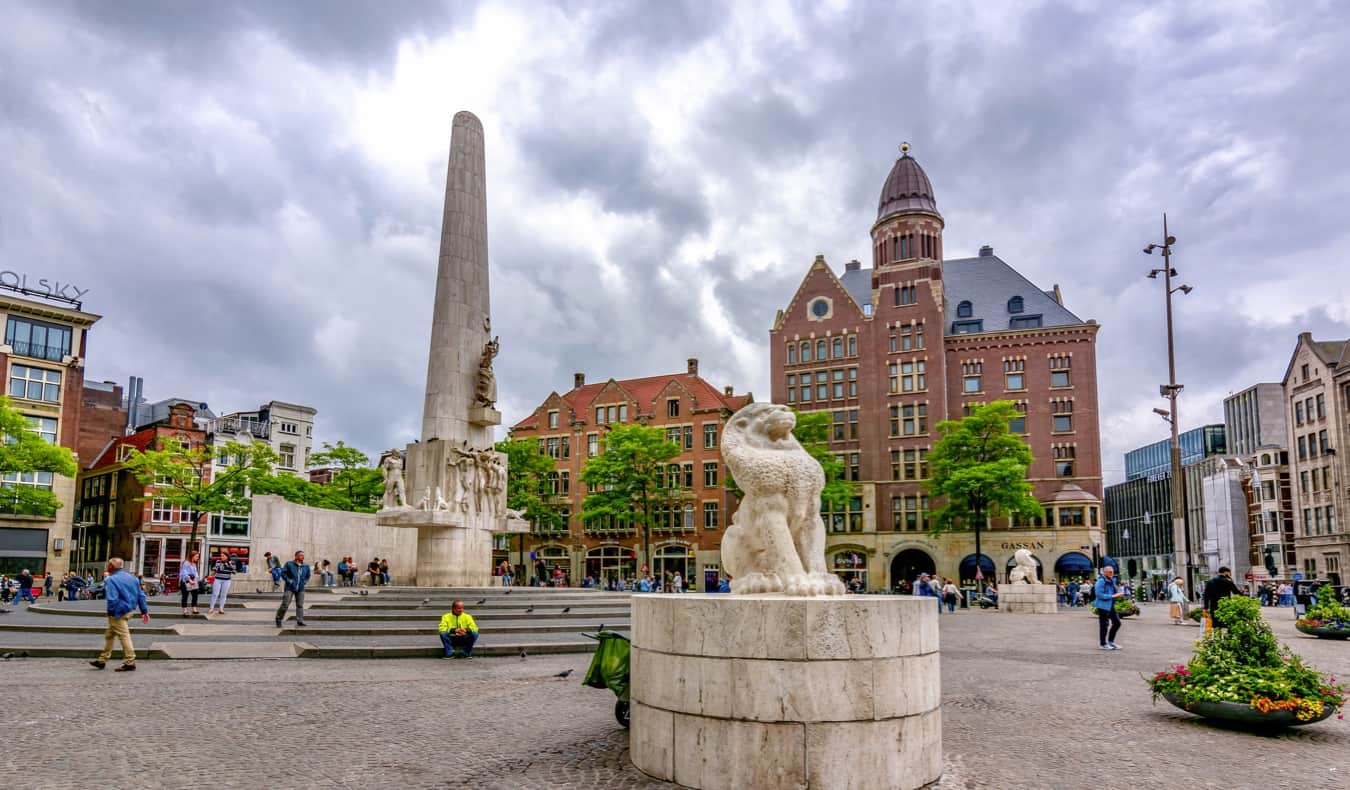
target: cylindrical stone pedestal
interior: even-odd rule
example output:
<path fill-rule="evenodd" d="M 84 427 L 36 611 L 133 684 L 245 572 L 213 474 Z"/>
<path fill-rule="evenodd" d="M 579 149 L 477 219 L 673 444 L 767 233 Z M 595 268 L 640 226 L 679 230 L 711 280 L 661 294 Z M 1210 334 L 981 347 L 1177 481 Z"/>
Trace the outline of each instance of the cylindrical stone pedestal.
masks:
<path fill-rule="evenodd" d="M 780 595 L 675 594 L 632 597 L 631 759 L 637 768 L 650 776 L 697 788 L 918 788 L 938 780 L 942 771 L 938 614 L 929 599 L 884 596 L 792 597 Z"/>
<path fill-rule="evenodd" d="M 1052 584 L 1006 583 L 999 590 L 999 610 L 1006 613 L 1043 614 L 1054 614 L 1058 612 L 1057 599 L 1057 586 Z"/>

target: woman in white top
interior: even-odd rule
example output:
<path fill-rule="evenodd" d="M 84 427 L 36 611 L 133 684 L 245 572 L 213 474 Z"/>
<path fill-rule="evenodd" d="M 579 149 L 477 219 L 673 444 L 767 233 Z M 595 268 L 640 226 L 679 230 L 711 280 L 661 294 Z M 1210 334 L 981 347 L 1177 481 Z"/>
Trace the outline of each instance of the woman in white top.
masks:
<path fill-rule="evenodd" d="M 1183 578 L 1177 577 L 1168 586 L 1171 615 L 1174 624 L 1185 624 L 1185 607 L 1187 600 L 1183 587 L 1184 583 Z"/>

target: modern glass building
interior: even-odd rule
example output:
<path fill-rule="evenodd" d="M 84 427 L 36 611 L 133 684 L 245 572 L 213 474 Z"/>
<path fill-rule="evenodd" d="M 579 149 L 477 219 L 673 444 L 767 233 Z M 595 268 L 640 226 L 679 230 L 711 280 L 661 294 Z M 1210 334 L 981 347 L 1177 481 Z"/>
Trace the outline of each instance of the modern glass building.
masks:
<path fill-rule="evenodd" d="M 1170 470 L 1170 437 L 1125 453 L 1125 464 L 1126 480 L 1132 480 L 1167 475 Z M 1212 424 L 1184 432 L 1179 435 L 1183 467 L 1209 456 L 1227 454 L 1225 427 L 1220 424 Z"/>

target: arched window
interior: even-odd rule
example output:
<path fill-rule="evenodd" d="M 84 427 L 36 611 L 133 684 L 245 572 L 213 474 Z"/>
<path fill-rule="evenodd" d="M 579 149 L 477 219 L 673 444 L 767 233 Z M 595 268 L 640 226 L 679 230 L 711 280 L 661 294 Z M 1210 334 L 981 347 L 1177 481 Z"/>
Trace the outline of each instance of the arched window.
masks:
<path fill-rule="evenodd" d="M 1007 307 L 1007 311 L 1011 314 L 1022 313 L 1024 310 L 1024 305 L 1022 297 L 1018 296 L 1014 296 L 1008 300 Z"/>
<path fill-rule="evenodd" d="M 803 362 L 807 362 L 812 361 L 811 351 L 812 347 L 810 341 L 805 341 L 800 344 L 800 360 Z"/>
<path fill-rule="evenodd" d="M 796 344 L 789 342 L 787 345 L 787 364 L 796 364 Z"/>
<path fill-rule="evenodd" d="M 1270 465 L 1270 458 L 1271 458 L 1269 454 L 1262 454 L 1261 461 L 1262 465 Z"/>
<path fill-rule="evenodd" d="M 957 311 L 957 318 L 970 318 L 973 313 L 973 304 L 969 301 L 963 301 L 958 304 Z"/>

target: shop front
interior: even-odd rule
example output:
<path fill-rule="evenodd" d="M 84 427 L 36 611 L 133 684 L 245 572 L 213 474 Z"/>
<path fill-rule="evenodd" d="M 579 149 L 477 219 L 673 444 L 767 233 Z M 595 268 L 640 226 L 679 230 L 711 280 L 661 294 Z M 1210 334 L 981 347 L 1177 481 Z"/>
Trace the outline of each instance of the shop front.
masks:
<path fill-rule="evenodd" d="M 585 556 L 586 574 L 594 580 L 597 586 L 607 588 L 613 583 L 634 578 L 636 574 L 636 560 L 632 549 L 615 544 L 596 547 L 588 550 Z"/>

